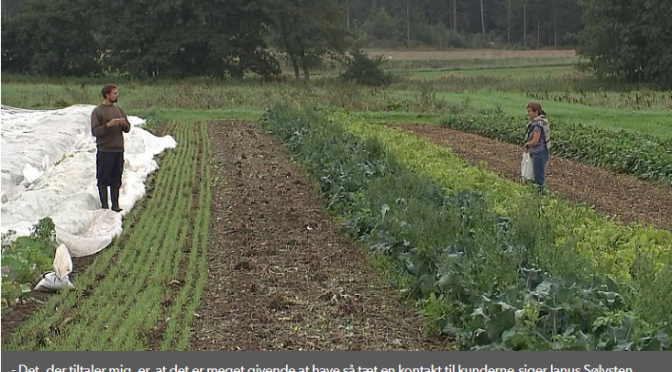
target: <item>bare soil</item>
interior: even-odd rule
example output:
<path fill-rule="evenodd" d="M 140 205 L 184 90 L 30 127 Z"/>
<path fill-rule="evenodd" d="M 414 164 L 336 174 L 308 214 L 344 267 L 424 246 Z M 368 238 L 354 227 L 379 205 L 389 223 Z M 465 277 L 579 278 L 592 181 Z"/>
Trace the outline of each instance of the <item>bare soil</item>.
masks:
<path fill-rule="evenodd" d="M 288 153 L 276 139 L 250 122 L 227 122 L 211 123 L 210 130 L 213 156 L 212 213 L 209 250 L 209 279 L 193 329 L 190 350 L 423 350 L 448 349 L 435 338 L 427 336 L 420 316 L 398 300 L 398 295 L 362 250 L 342 235 L 338 225 L 325 211 L 317 189 L 308 179 L 303 170 L 291 161 Z"/>
<path fill-rule="evenodd" d="M 598 213 L 605 216 L 618 216 L 622 222 L 627 223 L 636 221 L 646 223 L 662 229 L 672 230 L 672 188 L 659 186 L 625 175 L 617 174 L 600 168 L 553 156 L 548 166 L 547 179 L 547 188 L 574 202 L 583 202 L 593 206 Z M 451 148 L 456 154 L 475 165 L 485 160 L 489 168 L 503 177 L 516 181 L 520 180 L 520 167 L 522 147 L 451 129 L 434 126 L 409 124 L 398 127 L 432 141 L 437 144 Z"/>

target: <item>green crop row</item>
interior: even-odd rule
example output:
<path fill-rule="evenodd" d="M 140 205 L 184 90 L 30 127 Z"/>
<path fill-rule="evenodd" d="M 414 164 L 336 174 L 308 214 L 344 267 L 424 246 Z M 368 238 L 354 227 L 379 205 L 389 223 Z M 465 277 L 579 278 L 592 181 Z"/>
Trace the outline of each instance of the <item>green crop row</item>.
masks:
<path fill-rule="evenodd" d="M 132 210 L 123 235 L 113 245 L 100 253 L 86 270 L 74 278 L 75 289 L 56 294 L 33 316 L 21 325 L 3 347 L 12 350 L 113 350 L 184 349 L 191 332 L 190 327 L 207 279 L 207 256 L 204 251 L 208 241 L 207 222 L 209 215 L 209 145 L 206 123 L 172 123 L 171 131 L 180 145 L 162 156 L 160 170 L 148 182 L 147 196 L 136 206 L 142 209 L 141 213 Z M 193 193 L 194 188 L 201 190 L 197 198 Z"/>
<path fill-rule="evenodd" d="M 665 293 L 672 291 L 672 233 L 635 226 L 624 227 L 600 218 L 585 208 L 563 204 L 556 199 L 535 197 L 533 190 L 498 178 L 489 172 L 469 166 L 447 150 L 389 128 L 367 125 L 344 115 L 328 118 L 308 109 L 300 111 L 285 105 L 277 105 L 266 115 L 265 122 L 268 128 L 281 138 L 319 184 L 328 208 L 342 217 L 344 230 L 398 271 L 397 282 L 406 296 L 419 302 L 434 332 L 453 338 L 455 344 L 460 349 L 551 350 L 668 350 L 672 318 L 668 310 L 672 301 Z"/>
<path fill-rule="evenodd" d="M 619 173 L 632 175 L 645 180 L 657 181 L 672 187 L 672 140 L 658 138 L 626 131 L 612 131 L 579 124 L 570 124 L 551 120 L 552 153 L 565 158 L 578 160 Z M 526 137 L 526 123 L 517 117 L 507 117 L 500 113 L 495 114 L 453 114 L 441 119 L 441 125 L 522 146 Z"/>

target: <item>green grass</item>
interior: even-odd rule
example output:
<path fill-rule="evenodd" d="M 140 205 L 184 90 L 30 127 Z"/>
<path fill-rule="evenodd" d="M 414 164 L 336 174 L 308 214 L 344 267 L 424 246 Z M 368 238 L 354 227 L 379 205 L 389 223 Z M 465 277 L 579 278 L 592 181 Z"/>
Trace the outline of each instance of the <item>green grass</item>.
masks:
<path fill-rule="evenodd" d="M 276 84 L 212 82 L 196 84 L 188 80 L 178 84 L 167 82 L 140 83 L 135 82 L 120 86 L 120 104 L 130 114 L 146 116 L 149 120 L 217 120 L 221 119 L 254 120 L 267 109 L 269 102 L 283 100 L 302 105 L 315 104 L 326 109 L 340 109 L 352 112 L 393 112 L 397 115 L 413 118 L 413 113 L 439 113 L 455 109 L 479 111 L 499 108 L 507 115 L 524 117 L 526 105 L 531 99 L 526 92 L 498 92 L 484 89 L 478 90 L 451 91 L 442 89 L 440 84 L 409 85 L 382 89 L 364 88 L 327 81 L 316 83 L 312 88 L 282 83 Z M 542 96 L 542 102 L 551 119 L 574 123 L 581 123 L 607 129 L 621 129 L 641 133 L 646 133 L 662 138 L 672 138 L 672 118 L 667 109 L 654 109 L 640 110 L 594 106 L 569 102 L 556 102 L 563 97 Z M 24 108 L 56 108 L 78 103 L 98 104 L 98 86 L 91 84 L 27 84 L 11 81 L 2 85 L 2 104 Z M 668 99 L 660 93 L 649 96 L 661 101 L 656 107 L 664 106 Z M 502 82 L 525 80 L 508 79 L 494 75 L 490 77 Z M 489 81 L 487 76 L 477 75 L 467 79 L 483 79 L 484 84 Z M 627 96 L 639 94 L 635 91 L 619 99 L 627 105 Z M 483 73 L 491 70 L 470 70 L 469 74 Z M 524 74 L 524 69 L 512 69 L 518 74 Z M 530 95 L 544 92 L 529 90 Z M 537 80 L 553 81 L 550 77 Z M 543 67 L 535 71 L 545 71 Z"/>
<path fill-rule="evenodd" d="M 667 111 L 657 110 L 630 110 L 593 107 L 569 103 L 549 101 L 542 101 L 543 108 L 548 114 L 550 121 L 559 120 L 570 123 L 578 123 L 616 131 L 621 129 L 634 132 L 648 134 L 665 139 L 672 138 L 672 117 Z M 476 113 L 494 109 L 500 109 L 507 115 L 525 117 L 527 103 L 532 99 L 520 94 L 510 93 L 478 91 L 461 93 L 451 92 L 437 92 L 434 96 L 450 105 L 462 105 L 470 108 Z M 418 93 L 406 91 L 407 92 L 396 92 L 396 97 L 409 99 Z"/>
<path fill-rule="evenodd" d="M 442 89 L 440 84 L 428 83 L 421 85 L 402 85 L 385 89 L 364 88 L 327 81 L 317 83 L 311 87 L 306 87 L 282 83 L 269 84 L 251 83 L 239 83 L 235 84 L 211 82 L 198 85 L 188 81 L 178 84 L 157 82 L 146 84 L 136 82 L 120 87 L 121 94 L 120 103 L 129 114 L 145 116 L 149 121 L 166 120 L 217 120 L 221 119 L 254 120 L 267 109 L 269 102 L 283 100 L 302 105 L 315 104 L 324 109 L 346 110 L 350 112 L 394 112 L 392 116 L 413 118 L 414 114 L 440 113 L 457 109 L 477 112 L 499 108 L 507 115 L 524 117 L 526 104 L 532 99 L 526 92 L 498 92 L 484 89 L 476 90 L 453 91 Z M 550 98 L 541 100 L 551 120 L 579 123 L 614 130 L 622 129 L 640 133 L 646 133 L 662 138 L 672 138 L 672 118 L 667 109 L 636 109 L 602 107 L 583 104 L 568 102 L 557 102 L 561 97 L 541 96 Z M 98 104 L 98 87 L 91 84 L 42 84 L 9 82 L 2 85 L 2 104 L 24 108 L 56 108 L 78 103 Z M 662 93 L 650 95 L 661 102 L 656 107 L 664 106 L 667 100 Z M 490 77 L 501 82 L 525 80 Z M 639 93 L 634 92 L 618 98 L 627 105 L 626 98 Z M 472 79 L 482 79 L 485 84 L 490 78 L 480 76 Z M 530 95 L 544 92 L 529 90 Z M 551 77 L 538 80 L 547 80 L 551 83 Z"/>
<path fill-rule="evenodd" d="M 132 82 L 125 84 L 119 84 L 119 104 L 127 110 L 152 109 L 176 109 L 215 110 L 232 109 L 236 110 L 251 109 L 263 109 L 270 100 L 286 97 L 302 96 L 306 88 L 287 84 L 274 84 L 270 85 L 251 83 L 237 83 L 210 81 L 195 84 L 189 81 L 174 84 L 169 81 L 159 81 L 157 82 Z M 62 84 L 50 83 L 39 84 L 16 82 L 2 83 L 2 103 L 10 106 L 35 109 L 52 109 L 65 107 L 75 104 L 97 104 L 101 101 L 99 84 L 92 83 L 75 84 L 66 82 Z"/>
<path fill-rule="evenodd" d="M 604 90 L 592 91 L 587 91 L 583 90 L 579 91 L 567 90 L 560 92 L 543 91 L 537 92 L 528 92 L 527 95 L 540 100 L 552 101 L 606 108 L 621 109 L 652 110 L 668 110 L 672 109 L 672 92 L 668 91 L 659 91 L 644 88 L 628 92 L 617 92 Z"/>

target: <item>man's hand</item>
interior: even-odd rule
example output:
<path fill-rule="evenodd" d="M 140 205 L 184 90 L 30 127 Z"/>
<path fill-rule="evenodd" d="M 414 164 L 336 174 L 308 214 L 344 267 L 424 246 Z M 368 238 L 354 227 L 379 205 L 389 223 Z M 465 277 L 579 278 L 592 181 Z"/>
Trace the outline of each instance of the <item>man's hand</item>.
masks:
<path fill-rule="evenodd" d="M 125 118 L 115 118 L 109 121 L 107 125 L 109 127 L 125 124 L 127 124 L 127 122 Z"/>

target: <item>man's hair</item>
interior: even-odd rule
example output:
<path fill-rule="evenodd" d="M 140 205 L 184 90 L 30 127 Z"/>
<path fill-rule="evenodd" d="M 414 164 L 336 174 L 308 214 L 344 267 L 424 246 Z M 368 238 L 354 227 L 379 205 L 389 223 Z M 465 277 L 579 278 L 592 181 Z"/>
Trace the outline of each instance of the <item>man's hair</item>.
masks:
<path fill-rule="evenodd" d="M 105 84 L 102 88 L 102 97 L 105 98 L 107 94 L 109 94 L 112 90 L 117 88 L 117 86 L 113 84 Z"/>

